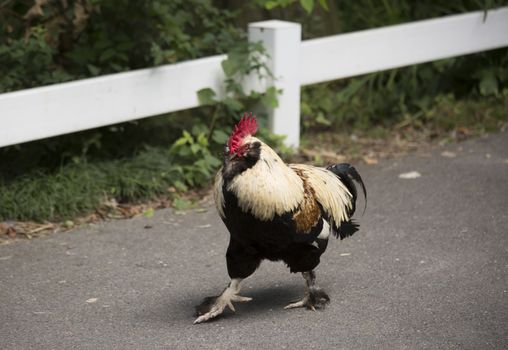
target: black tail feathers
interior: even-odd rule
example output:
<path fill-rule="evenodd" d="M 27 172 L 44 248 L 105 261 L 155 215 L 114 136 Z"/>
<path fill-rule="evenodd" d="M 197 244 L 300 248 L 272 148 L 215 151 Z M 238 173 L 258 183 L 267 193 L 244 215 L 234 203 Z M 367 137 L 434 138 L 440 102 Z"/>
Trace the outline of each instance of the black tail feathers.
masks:
<path fill-rule="evenodd" d="M 359 226 L 355 221 L 351 219 L 352 220 L 346 221 L 341 223 L 340 226 L 332 231 L 335 236 L 336 237 L 341 239 L 341 240 L 352 235 L 359 230 Z"/>
<path fill-rule="evenodd" d="M 364 196 L 365 201 L 364 208 L 362 215 L 365 211 L 367 206 L 367 194 L 365 186 L 363 181 L 359 173 L 354 167 L 347 163 L 339 163 L 341 164 L 330 165 L 326 169 L 331 171 L 338 176 L 351 193 L 353 197 L 353 207 L 350 214 L 351 216 L 354 212 L 356 207 L 357 191 L 356 187 L 353 181 L 355 181 L 361 185 Z"/>

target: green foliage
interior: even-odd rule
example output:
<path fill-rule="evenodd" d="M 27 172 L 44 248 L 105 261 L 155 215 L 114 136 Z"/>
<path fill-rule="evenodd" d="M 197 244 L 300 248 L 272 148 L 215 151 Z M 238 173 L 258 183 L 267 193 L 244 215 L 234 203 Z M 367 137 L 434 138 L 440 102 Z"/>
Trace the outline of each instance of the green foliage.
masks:
<path fill-rule="evenodd" d="M 221 163 L 219 159 L 211 154 L 207 135 L 209 131 L 202 125 L 196 125 L 193 129 L 193 134 L 183 130 L 183 135 L 173 144 L 170 150 L 170 154 L 174 157 L 174 168 L 181 176 L 184 181 L 175 185 L 179 190 L 186 190 L 186 184 L 193 187 L 201 186 L 209 180 Z"/>
<path fill-rule="evenodd" d="M 244 33 L 232 25 L 233 14 L 229 10 L 216 8 L 210 0 L 141 0 L 137 1 L 119 0 L 77 0 L 73 1 L 4 1 L 0 6 L 0 93 L 30 87 L 163 64 L 225 52 L 236 42 L 244 39 Z"/>
<path fill-rule="evenodd" d="M 273 86 L 267 88 L 266 92 L 246 91 L 245 82 L 246 77 L 254 75 L 261 79 L 274 78 L 266 65 L 267 56 L 264 47 L 259 43 L 240 43 L 233 47 L 225 60 L 221 64 L 226 78 L 224 84 L 225 93 L 220 99 L 210 87 L 198 91 L 199 102 L 204 106 L 213 106 L 212 117 L 209 125 L 203 128 L 207 133 L 213 149 L 221 150 L 227 140 L 231 126 L 238 121 L 245 111 L 258 111 L 257 115 L 263 127 L 266 123 L 266 114 L 262 111 L 268 108 L 275 108 L 278 104 L 278 96 L 280 92 Z M 281 149 L 282 142 L 277 137 L 267 137 L 273 142 L 273 146 Z M 268 135 L 267 131 L 263 130 Z"/>
<path fill-rule="evenodd" d="M 422 112 L 418 119 L 410 118 L 401 123 L 411 123 L 417 127 L 429 129 L 436 134 L 443 132 L 465 129 L 470 133 L 479 134 L 487 132 L 493 132 L 508 121 L 508 88 L 498 92 L 496 95 L 490 95 L 477 100 L 471 99 L 458 99 L 452 94 L 444 94 L 436 97 L 434 103 L 429 108 Z"/>
<path fill-rule="evenodd" d="M 148 123 L 126 123 L 110 127 L 3 149 L 0 156 L 11 170 L 0 174 L 0 202 L 7 204 L 0 207 L 0 219 L 32 220 L 65 219 L 97 208 L 112 197 L 120 203 L 151 199 L 160 195 L 172 196 L 174 208 L 181 209 L 188 207 L 191 203 L 178 195 L 191 188 L 207 185 L 221 163 L 222 152 L 232 126 L 245 110 L 253 110 L 257 105 L 276 106 L 278 91 L 271 87 L 266 94 L 244 91 L 242 83 L 246 75 L 255 74 L 269 76 L 270 72 L 263 63 L 266 57 L 262 46 L 258 44 L 240 44 L 234 47 L 223 64 L 225 72 L 225 95 L 219 100 L 212 89 L 203 89 L 197 95 L 204 107 L 198 109 L 150 119 Z M 22 150 L 34 150 L 32 161 L 40 160 L 46 167 L 37 167 L 33 170 L 19 163 L 19 154 L 26 154 Z M 276 147 L 282 145 L 282 138 L 271 134 L 263 127 L 259 134 Z M 61 152 L 65 155 L 60 166 L 48 164 L 47 158 L 51 159 Z M 120 150 L 122 146 L 136 144 L 138 148 Z M 182 129 L 171 127 L 170 123 L 180 125 Z M 124 154 L 126 159 L 118 159 L 118 154 Z M 140 140 L 151 139 L 151 145 Z M 159 141 L 154 140 L 154 135 L 160 137 Z M 107 157 L 108 153 L 117 157 Z M 261 118 L 261 124 L 267 122 Z"/>
<path fill-rule="evenodd" d="M 432 18 L 458 14 L 466 12 L 482 10 L 486 11 L 484 17 L 488 17 L 488 10 L 508 5 L 508 0 L 457 0 L 451 1 L 445 0 L 423 1 L 399 0 L 389 0 L 377 1 L 367 0 L 345 1 L 319 1 L 320 6 L 315 6 L 316 1 L 309 1 L 283 0 L 273 1 L 259 0 L 257 5 L 262 6 L 267 3 L 276 3 L 270 9 L 264 6 L 265 9 L 270 10 L 270 15 L 279 17 L 285 20 L 294 21 L 302 23 L 303 34 L 305 38 L 311 38 L 362 30 Z M 309 17 L 309 9 L 312 9 L 312 15 Z M 300 7 L 306 11 L 301 12 Z"/>
<path fill-rule="evenodd" d="M 271 10 L 280 7 L 284 8 L 295 3 L 299 3 L 299 4 L 309 15 L 313 12 L 315 1 L 313 0 L 256 0 L 255 3 L 260 6 L 268 10 Z M 319 4 L 323 9 L 328 10 L 327 0 L 318 0 Z"/>

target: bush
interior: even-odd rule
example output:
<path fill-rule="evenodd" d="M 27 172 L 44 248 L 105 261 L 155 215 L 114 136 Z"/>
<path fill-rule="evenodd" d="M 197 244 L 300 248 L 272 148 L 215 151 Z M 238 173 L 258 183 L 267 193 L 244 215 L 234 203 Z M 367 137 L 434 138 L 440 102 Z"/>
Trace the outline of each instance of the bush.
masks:
<path fill-rule="evenodd" d="M 6 1 L 0 8 L 1 37 L 0 44 L 0 93 L 30 87 L 163 64 L 225 52 L 237 41 L 243 39 L 244 33 L 231 25 L 233 15 L 230 11 L 216 7 L 208 0 L 141 0 L 137 1 L 121 0 L 82 0 L 68 1 L 44 0 L 35 2 L 21 1 Z"/>

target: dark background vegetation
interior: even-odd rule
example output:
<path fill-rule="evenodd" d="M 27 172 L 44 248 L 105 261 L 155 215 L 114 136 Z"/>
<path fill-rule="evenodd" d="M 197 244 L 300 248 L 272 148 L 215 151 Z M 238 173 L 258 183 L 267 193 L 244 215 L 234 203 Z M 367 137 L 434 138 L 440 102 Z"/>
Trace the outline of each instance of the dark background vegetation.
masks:
<path fill-rule="evenodd" d="M 302 23 L 305 39 L 508 5 L 508 1 L 439 0 L 433 1 L 387 0 L 328 1 L 256 0 L 250 1 L 220 0 L 137 0 L 44 0 L 30 1 L 0 0 L 0 93 L 49 84 L 171 63 L 221 53 L 231 53 L 228 63 L 228 97 L 222 101 L 214 101 L 214 96 L 206 91 L 200 97 L 205 107 L 18 145 L 0 149 L 0 220 L 61 220 L 94 210 L 113 199 L 120 204 L 165 196 L 177 206 L 189 205 L 181 196 L 187 189 L 207 185 L 219 164 L 220 150 L 234 121 L 238 119 L 243 111 L 276 104 L 276 93 L 273 89 L 266 95 L 246 95 L 237 84 L 242 76 L 260 67 L 248 57 L 247 53 L 263 49 L 245 45 L 247 24 L 252 21 L 275 18 Z M 338 135 L 362 134 L 388 138 L 393 128 L 424 132 L 432 137 L 460 129 L 470 133 L 496 130 L 506 121 L 508 104 L 508 49 L 501 49 L 306 87 L 302 91 L 302 120 L 304 143 L 307 135 L 330 133 Z M 276 146 L 280 146 L 280 139 L 265 132 L 264 136 Z"/>

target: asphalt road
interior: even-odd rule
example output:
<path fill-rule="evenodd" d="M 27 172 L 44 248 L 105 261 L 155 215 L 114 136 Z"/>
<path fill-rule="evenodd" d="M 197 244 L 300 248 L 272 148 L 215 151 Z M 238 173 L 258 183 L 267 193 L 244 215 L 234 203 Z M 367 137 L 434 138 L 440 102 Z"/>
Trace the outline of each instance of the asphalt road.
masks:
<path fill-rule="evenodd" d="M 282 263 L 265 262 L 255 274 L 245 281 L 243 295 L 255 298 L 248 304 L 237 304 L 236 313 L 230 312 L 213 322 L 193 326 L 193 306 L 204 297 L 220 293 L 228 281 L 224 258 L 228 235 L 211 204 L 206 212 L 190 211 L 180 216 L 169 210 L 157 211 L 154 217 L 101 223 L 88 228 L 0 247 L 0 349 L 333 349 L 507 349 L 508 343 L 508 132 L 453 145 L 430 153 L 383 161 L 379 165 L 359 167 L 369 192 L 369 207 L 361 220 L 361 231 L 349 239 L 331 242 L 317 270 L 318 283 L 331 295 L 332 303 L 323 311 L 283 310 L 283 306 L 302 295 L 302 276 L 291 274 Z M 414 179 L 400 179 L 397 175 L 417 170 L 422 176 Z"/>

